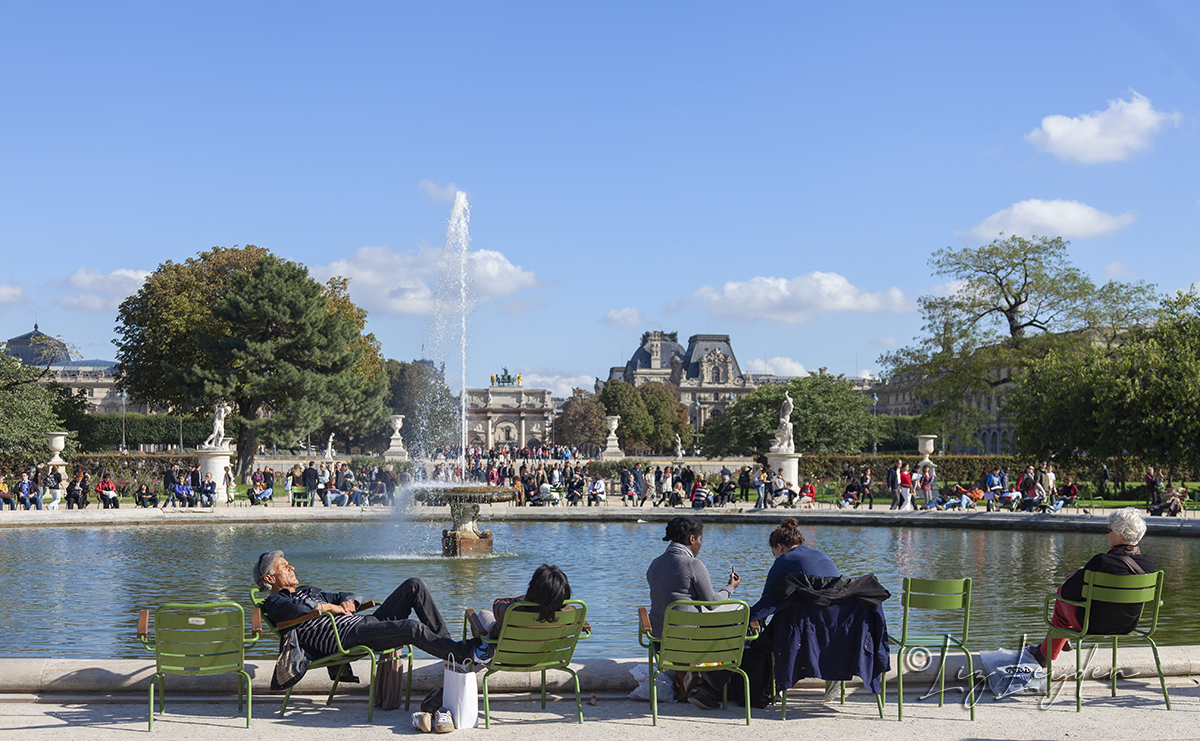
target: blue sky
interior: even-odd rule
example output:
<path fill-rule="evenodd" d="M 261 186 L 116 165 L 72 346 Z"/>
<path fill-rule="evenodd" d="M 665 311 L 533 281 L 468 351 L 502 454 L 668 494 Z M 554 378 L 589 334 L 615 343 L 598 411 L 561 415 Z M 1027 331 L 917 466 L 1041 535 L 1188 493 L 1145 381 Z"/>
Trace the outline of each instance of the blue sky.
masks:
<path fill-rule="evenodd" d="M 1137 277 L 1172 291 L 1200 281 L 1200 155 L 1200 11 L 1195 4 L 1015 3 L 985 4 L 617 3 L 0 3 L 0 327 L 12 337 L 38 323 L 94 357 L 112 358 L 116 306 L 162 261 L 185 259 L 214 245 L 256 244 L 309 266 L 318 277 L 345 274 L 387 356 L 408 361 L 423 354 L 436 265 L 455 187 L 469 193 L 476 309 L 471 321 L 467 381 L 479 386 L 503 365 L 561 393 L 627 361 L 645 329 L 730 334 L 743 370 L 877 372 L 879 354 L 919 334 L 915 298 L 942 285 L 926 264 L 934 249 L 986 243 L 994 232 L 1060 234 L 1071 241 L 1071 258 L 1097 280 Z"/>

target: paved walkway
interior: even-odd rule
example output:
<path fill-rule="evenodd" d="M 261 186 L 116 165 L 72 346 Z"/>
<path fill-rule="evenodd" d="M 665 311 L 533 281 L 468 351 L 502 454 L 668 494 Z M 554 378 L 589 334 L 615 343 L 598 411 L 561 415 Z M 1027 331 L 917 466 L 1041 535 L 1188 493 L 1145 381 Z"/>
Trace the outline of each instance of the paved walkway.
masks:
<path fill-rule="evenodd" d="M 574 701 L 564 698 L 550 702 L 543 712 L 535 695 L 494 697 L 491 728 L 457 730 L 453 738 L 554 740 L 564 739 L 755 739 L 861 739 L 942 741 L 952 739 L 1108 739 L 1128 741 L 1147 739 L 1186 739 L 1200 737 L 1200 685 L 1186 677 L 1170 682 L 1173 710 L 1166 711 L 1156 685 L 1138 681 L 1121 682 L 1118 698 L 1110 698 L 1105 685 L 1089 682 L 1085 687 L 1083 713 L 1076 713 L 1071 688 L 1048 705 L 1034 697 L 981 700 L 974 723 L 962 706 L 948 699 L 947 706 L 938 709 L 935 698 L 920 701 L 917 695 L 906 695 L 905 721 L 897 722 L 894 696 L 890 697 L 885 719 L 879 719 L 873 697 L 860 691 L 850 694 L 845 705 L 822 703 L 823 692 L 816 688 L 790 693 L 788 721 L 781 721 L 778 706 L 754 712 L 750 727 L 743 723 L 740 708 L 704 712 L 686 704 L 660 704 L 659 726 L 651 726 L 648 703 L 606 694 L 585 701 L 583 725 L 574 722 Z M 255 696 L 253 728 L 246 730 L 233 697 L 173 701 L 168 693 L 167 714 L 156 717 L 153 738 L 247 741 L 288 741 L 331 736 L 359 739 L 389 738 L 396 734 L 412 734 L 410 714 L 402 710 L 377 711 L 373 723 L 367 724 L 365 701 L 346 698 L 327 708 L 320 697 L 295 699 L 285 719 L 277 719 L 275 697 Z M 0 705 L 0 734 L 24 740 L 77 738 L 96 739 L 147 738 L 147 708 L 145 697 L 110 700 L 99 697 L 62 698 L 37 701 L 27 696 L 3 696 Z"/>

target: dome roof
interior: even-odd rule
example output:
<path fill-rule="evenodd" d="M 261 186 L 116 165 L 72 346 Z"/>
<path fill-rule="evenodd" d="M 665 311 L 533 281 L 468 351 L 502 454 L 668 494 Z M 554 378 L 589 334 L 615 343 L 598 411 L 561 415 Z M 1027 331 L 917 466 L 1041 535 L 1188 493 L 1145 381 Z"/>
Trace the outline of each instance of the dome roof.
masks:
<path fill-rule="evenodd" d="M 70 362 L 71 358 L 67 346 L 63 342 L 40 331 L 35 323 L 33 331 L 12 338 L 7 341 L 5 352 L 9 355 L 16 357 L 25 365 L 43 365 Z"/>

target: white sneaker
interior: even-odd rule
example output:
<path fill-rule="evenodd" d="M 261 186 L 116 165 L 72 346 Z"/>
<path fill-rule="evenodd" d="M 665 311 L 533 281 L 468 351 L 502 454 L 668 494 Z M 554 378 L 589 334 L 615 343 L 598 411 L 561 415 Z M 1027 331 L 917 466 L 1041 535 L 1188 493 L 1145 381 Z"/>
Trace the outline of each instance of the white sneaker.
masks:
<path fill-rule="evenodd" d="M 433 730 L 438 733 L 445 733 L 455 730 L 455 726 L 453 718 L 449 710 L 443 707 L 433 714 Z"/>
<path fill-rule="evenodd" d="M 417 712 L 412 714 L 412 723 L 414 730 L 428 733 L 433 730 L 433 719 L 431 714 L 427 712 Z"/>

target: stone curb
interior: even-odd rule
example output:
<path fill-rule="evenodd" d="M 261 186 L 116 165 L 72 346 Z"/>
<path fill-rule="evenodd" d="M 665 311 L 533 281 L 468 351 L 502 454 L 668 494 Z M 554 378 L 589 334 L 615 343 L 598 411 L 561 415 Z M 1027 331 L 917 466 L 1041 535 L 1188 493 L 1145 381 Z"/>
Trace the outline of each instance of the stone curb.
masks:
<path fill-rule="evenodd" d="M 60 659 L 0 659 L 0 695 L 43 695 L 146 694 L 154 669 L 154 662 L 135 660 L 92 661 Z M 645 658 L 600 659 L 572 665 L 579 677 L 581 692 L 627 693 L 636 686 L 629 670 L 646 662 Z M 172 676 L 166 680 L 168 693 L 213 694 L 237 690 L 233 674 L 210 677 Z M 1200 646 L 1159 646 L 1165 676 L 1200 676 Z M 1154 679 L 1156 675 L 1152 652 L 1148 646 L 1132 646 L 1119 649 L 1117 675 L 1124 679 Z M 502 693 L 519 693 L 540 690 L 540 674 L 495 673 L 489 680 L 489 690 Z M 421 696 L 442 683 L 442 664 L 437 660 L 423 659 L 414 661 L 413 694 Z M 1107 646 L 1083 646 L 1084 679 L 1107 678 L 1111 654 Z M 905 682 L 910 690 L 930 686 L 937 680 L 937 657 L 919 670 L 905 670 Z M 268 694 L 273 662 L 246 662 L 255 694 Z M 304 694 L 327 693 L 331 685 L 325 670 L 316 670 L 306 675 L 295 691 Z M 947 657 L 947 686 L 966 677 L 966 662 L 961 655 Z M 560 671 L 547 672 L 547 687 L 559 692 L 573 690 L 570 674 Z M 1054 666 L 1056 677 L 1074 674 L 1075 654 L 1064 652 Z M 353 694 L 366 693 L 366 684 L 340 686 L 338 690 Z M 365 679 L 369 669 L 365 662 L 355 663 L 355 674 Z M 896 659 L 894 655 L 887 682 L 894 688 Z M 973 657 L 977 677 L 982 673 L 982 664 L 977 653 Z M 799 686 L 820 685 L 820 680 L 806 680 Z M 861 685 L 857 680 L 847 685 Z"/>
<path fill-rule="evenodd" d="M 778 508 L 757 511 L 751 508 L 706 509 L 605 506 L 601 507 L 551 507 L 539 508 L 493 505 L 484 507 L 480 517 L 481 522 L 534 522 L 661 523 L 681 514 L 696 514 L 709 523 L 752 524 L 774 525 L 784 517 L 794 517 L 803 525 L 832 525 L 862 527 L 897 527 L 1056 531 L 1104 533 L 1105 515 L 965 512 L 901 512 L 885 510 L 813 510 Z M 295 508 L 279 504 L 269 507 L 219 507 L 208 509 L 152 509 L 21 511 L 0 516 L 0 529 L 27 527 L 93 527 L 138 525 L 255 524 L 274 522 L 356 522 L 385 520 L 400 516 L 410 521 L 450 522 L 449 508 L 416 506 L 402 509 L 382 507 L 337 507 Z M 1147 517 L 1148 535 L 1200 537 L 1200 518 Z"/>

